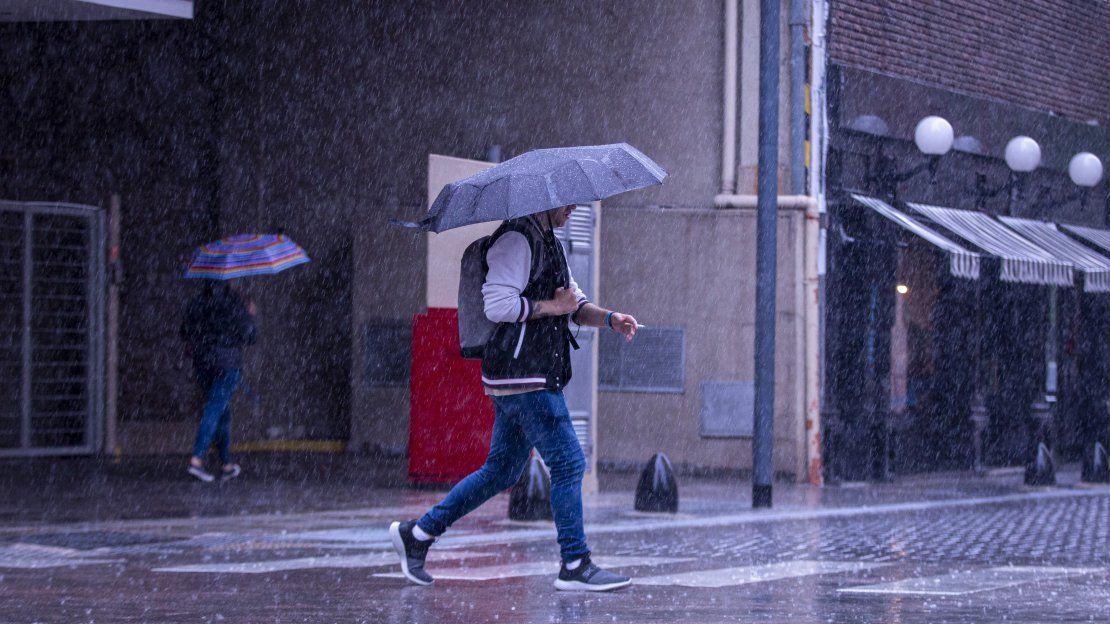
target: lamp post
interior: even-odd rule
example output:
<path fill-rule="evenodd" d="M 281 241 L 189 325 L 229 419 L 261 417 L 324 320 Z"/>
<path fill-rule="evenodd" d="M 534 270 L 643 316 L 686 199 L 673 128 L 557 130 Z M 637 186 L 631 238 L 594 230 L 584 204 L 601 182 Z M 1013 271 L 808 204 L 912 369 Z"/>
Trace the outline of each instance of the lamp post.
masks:
<path fill-rule="evenodd" d="M 977 198 L 977 210 L 986 211 L 986 201 L 1006 190 L 1009 196 L 1005 214 L 1010 215 L 1015 214 L 1024 194 L 1028 174 L 1037 169 L 1041 162 L 1041 148 L 1035 140 L 1026 136 L 1016 136 L 1007 143 L 1004 153 L 1004 159 L 1010 171 L 1006 182 L 992 189 L 988 186 L 985 174 L 977 173 L 975 191 Z"/>
<path fill-rule="evenodd" d="M 1081 478 L 1084 482 L 1097 483 L 1110 483 L 1110 466 L 1107 461 L 1106 444 L 1110 438 L 1107 434 L 1107 419 L 1110 415 L 1109 409 L 1107 414 L 1103 415 L 1102 422 L 1093 429 L 1093 439 L 1085 451 L 1082 465 Z M 1104 172 L 1101 160 L 1090 152 L 1080 152 L 1073 156 L 1069 163 L 1068 171 L 1070 179 L 1079 187 L 1077 197 L 1086 205 L 1091 189 L 1100 183 Z M 1077 303 L 1083 295 L 1081 291 L 1076 292 Z M 1110 209 L 1110 195 L 1107 195 L 1107 205 Z M 1104 403 L 1110 408 L 1110 399 Z M 1110 210 L 1106 216 L 1110 219 Z"/>
<path fill-rule="evenodd" d="M 893 332 L 892 323 L 896 324 L 902 294 L 898 293 L 894 284 L 887 284 L 888 275 L 882 272 L 892 259 L 898 265 L 897 254 L 902 253 L 900 248 L 874 247 L 871 252 L 872 281 L 876 284 L 871 290 L 866 326 L 867 344 L 871 345 L 865 358 L 862 400 L 861 410 L 866 419 L 869 443 L 871 450 L 870 475 L 872 479 L 881 481 L 888 480 L 892 473 L 890 461 L 892 438 L 892 419 L 896 410 L 892 409 L 891 388 L 886 382 L 890 369 L 892 343 L 884 339 Z M 875 194 L 893 201 L 897 200 L 899 185 L 928 170 L 931 183 L 935 183 L 941 157 L 951 151 L 954 140 L 954 132 L 950 123 L 940 116 L 927 116 L 918 122 L 914 131 L 914 142 L 920 152 L 928 157 L 925 162 L 902 171 L 897 170 L 895 158 L 884 153 L 881 146 L 872 160 L 868 173 L 868 183 Z M 893 309 L 893 317 L 887 312 Z"/>
<path fill-rule="evenodd" d="M 1052 208 L 1059 209 L 1068 204 L 1078 201 L 1083 209 L 1087 206 L 1091 193 L 1091 189 L 1099 184 L 1103 175 L 1103 166 L 1101 160 L 1096 156 L 1088 152 L 1082 152 L 1073 156 L 1069 163 L 1068 171 L 1070 179 L 1078 188 L 1072 193 L 1064 197 L 1054 198 L 1050 197 L 1051 187 L 1045 187 L 1041 189 L 1033 203 L 1032 212 L 1041 217 L 1046 216 Z"/>
<path fill-rule="evenodd" d="M 1031 485 L 1055 485 L 1054 461 L 1052 457 L 1054 413 L 1058 389 L 1058 288 L 1051 285 L 1048 293 L 1045 350 L 1045 372 L 1044 399 L 1034 402 L 1031 407 L 1034 432 L 1034 444 L 1030 462 L 1026 467 L 1025 482 Z M 1095 155 L 1088 152 L 1081 152 L 1071 158 L 1068 169 L 1070 179 L 1079 188 L 1077 192 L 1065 199 L 1053 202 L 1057 207 L 1079 199 L 1085 206 L 1091 189 L 1101 181 L 1103 173 L 1102 163 Z M 1096 439 L 1093 450 L 1096 459 L 1102 449 Z M 1047 203 L 1038 198 L 1037 209 Z"/>
<path fill-rule="evenodd" d="M 925 163 L 901 172 L 897 171 L 895 159 L 882 151 L 881 146 L 872 163 L 868 177 L 869 184 L 878 194 L 891 200 L 897 199 L 899 185 L 926 170 L 930 172 L 930 182 L 935 184 L 940 158 L 951 150 L 954 140 L 954 132 L 950 123 L 940 116 L 929 116 L 920 120 L 915 128 L 914 137 L 915 144 L 921 152 L 929 157 Z"/>

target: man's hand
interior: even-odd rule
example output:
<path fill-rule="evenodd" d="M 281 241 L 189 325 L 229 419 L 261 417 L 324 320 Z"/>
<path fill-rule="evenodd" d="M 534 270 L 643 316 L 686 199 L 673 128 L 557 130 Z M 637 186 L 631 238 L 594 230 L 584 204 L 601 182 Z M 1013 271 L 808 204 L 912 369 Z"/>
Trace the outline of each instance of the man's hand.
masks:
<path fill-rule="evenodd" d="M 553 301 L 556 307 L 556 315 L 567 315 L 575 312 L 578 306 L 575 294 L 575 292 L 567 288 L 557 288 Z"/>
<path fill-rule="evenodd" d="M 549 300 L 539 301 L 533 302 L 533 310 L 530 318 L 538 318 L 554 316 L 563 316 L 571 314 L 577 310 L 578 305 L 574 291 L 566 288 L 558 288 L 553 298 Z"/>
<path fill-rule="evenodd" d="M 614 312 L 611 317 L 610 324 L 615 331 L 625 336 L 626 341 L 630 342 L 633 340 L 638 324 L 635 318 L 630 315 Z"/>
<path fill-rule="evenodd" d="M 248 300 L 247 307 L 247 311 L 250 316 L 257 316 L 257 306 L 253 300 Z"/>

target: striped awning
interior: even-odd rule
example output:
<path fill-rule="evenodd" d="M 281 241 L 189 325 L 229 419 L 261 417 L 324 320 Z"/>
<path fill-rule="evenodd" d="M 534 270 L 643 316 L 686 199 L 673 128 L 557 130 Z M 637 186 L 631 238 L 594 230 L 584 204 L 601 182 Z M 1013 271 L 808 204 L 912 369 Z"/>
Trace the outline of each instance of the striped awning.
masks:
<path fill-rule="evenodd" d="M 913 210 L 974 245 L 1001 259 L 1001 279 L 1005 281 L 1034 284 L 1065 286 L 1073 286 L 1072 263 L 1057 259 L 1051 254 L 985 213 L 908 203 Z"/>
<path fill-rule="evenodd" d="M 853 199 L 914 234 L 922 238 L 942 250 L 948 253 L 950 273 L 954 276 L 969 279 L 978 279 L 980 274 L 980 254 L 963 247 L 881 200 L 874 198 L 856 194 L 852 194 Z"/>
<path fill-rule="evenodd" d="M 1054 223 L 1002 216 L 1001 221 L 1060 260 L 1068 262 L 1084 273 L 1084 290 L 1088 292 L 1110 292 L 1110 259 L 1069 237 L 1058 229 Z"/>
<path fill-rule="evenodd" d="M 1100 248 L 1106 253 L 1110 253 L 1110 231 L 1094 228 L 1061 224 L 1064 229 L 1081 238 L 1088 241 Z"/>

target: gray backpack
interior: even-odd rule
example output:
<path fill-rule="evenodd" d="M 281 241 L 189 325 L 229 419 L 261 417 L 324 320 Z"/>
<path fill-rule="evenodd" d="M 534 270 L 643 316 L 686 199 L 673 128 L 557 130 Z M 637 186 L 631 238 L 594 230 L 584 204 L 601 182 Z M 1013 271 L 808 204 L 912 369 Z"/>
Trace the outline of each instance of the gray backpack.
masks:
<path fill-rule="evenodd" d="M 474 241 L 465 249 L 461 262 L 458 298 L 458 320 L 461 357 L 468 359 L 483 359 L 485 346 L 493 334 L 497 325 L 486 317 L 482 290 L 488 270 L 485 258 L 487 249 L 491 241 L 491 236 L 484 236 Z"/>
<path fill-rule="evenodd" d="M 488 271 L 486 256 L 488 249 L 499 236 L 509 230 L 503 226 L 492 234 L 475 240 L 464 251 L 461 262 L 458 298 L 458 320 L 461 356 L 466 359 L 482 359 L 486 345 L 492 336 L 498 324 L 489 320 L 485 313 L 485 305 L 482 290 Z M 534 278 L 536 270 L 542 257 L 534 257 L 530 269 L 530 281 Z"/>

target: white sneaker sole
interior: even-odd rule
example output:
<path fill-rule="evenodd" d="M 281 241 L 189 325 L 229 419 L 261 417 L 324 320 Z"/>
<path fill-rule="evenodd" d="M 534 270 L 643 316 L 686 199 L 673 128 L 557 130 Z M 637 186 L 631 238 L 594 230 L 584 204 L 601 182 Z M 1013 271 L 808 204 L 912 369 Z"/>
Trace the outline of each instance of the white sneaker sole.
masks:
<path fill-rule="evenodd" d="M 404 544 L 399 531 L 400 522 L 393 522 L 389 528 L 390 539 L 399 558 L 403 575 L 410 581 L 418 585 L 424 586 L 431 585 L 433 582 L 424 581 L 412 575 L 409 570 L 407 560 Z"/>
<path fill-rule="evenodd" d="M 554 587 L 560 591 L 573 591 L 604 592 L 619 589 L 630 586 L 632 583 L 631 579 L 621 582 L 602 585 L 585 583 L 580 581 L 565 581 L 558 578 L 554 583 Z"/>
<path fill-rule="evenodd" d="M 214 482 L 215 476 L 200 469 L 196 469 L 194 466 L 187 469 L 187 473 L 202 482 L 209 483 Z"/>

